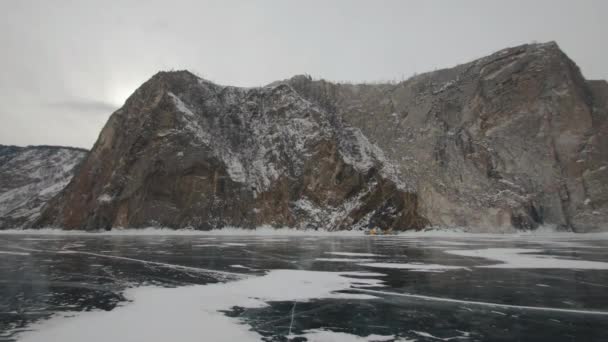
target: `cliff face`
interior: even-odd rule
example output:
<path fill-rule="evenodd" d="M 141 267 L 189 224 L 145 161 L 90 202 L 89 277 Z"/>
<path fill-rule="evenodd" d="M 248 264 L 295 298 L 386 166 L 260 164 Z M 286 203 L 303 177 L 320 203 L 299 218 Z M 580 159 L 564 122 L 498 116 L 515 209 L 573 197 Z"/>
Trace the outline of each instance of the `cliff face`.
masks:
<path fill-rule="evenodd" d="M 227 226 L 251 227 L 263 225 L 341 229 L 378 225 L 388 228 L 421 228 L 428 222 L 418 214 L 416 194 L 400 180 L 396 167 L 387 160 L 382 152 L 355 128 L 346 125 L 340 117 L 303 98 L 290 85 L 282 84 L 261 88 L 245 89 L 215 85 L 184 71 L 157 74 L 134 93 L 122 108 L 113 114 L 101 133 L 99 139 L 76 176 L 63 193 L 52 202 L 38 224 L 90 229 L 96 228 L 162 226 L 204 229 Z"/>
<path fill-rule="evenodd" d="M 112 115 L 88 157 L 70 184 L 48 206 L 36 226 L 56 225 L 68 228 L 93 228 L 161 226 L 207 229 L 229 225 L 248 227 L 262 225 L 343 229 L 377 226 L 398 229 L 417 229 L 429 224 L 477 227 L 484 231 L 535 227 L 544 223 L 578 231 L 603 229 L 608 218 L 608 85 L 602 81 L 586 81 L 574 63 L 553 43 L 517 46 L 457 67 L 423 74 L 398 84 L 356 85 L 330 83 L 299 76 L 264 87 L 248 89 L 218 86 L 186 72 L 160 72 L 142 86 Z"/>
<path fill-rule="evenodd" d="M 544 222 L 580 232 L 606 227 L 607 211 L 608 176 L 607 109 L 608 87 L 605 81 L 585 81 L 576 65 L 553 43 L 510 48 L 470 63 L 421 75 L 396 85 L 334 85 L 322 81 L 308 82 L 302 78 L 291 80 L 293 86 L 309 97 L 319 99 L 351 125 L 357 127 L 384 151 L 388 158 L 395 161 L 403 177 L 416 184 L 420 214 L 436 225 L 474 226 L 486 230 L 509 228 L 534 228 Z"/>
<path fill-rule="evenodd" d="M 40 146 L 21 147 L 0 145 L 0 229 L 25 227 L 29 225 L 39 218 L 42 207 L 53 197 L 59 193 L 69 182 L 73 175 L 74 168 L 85 156 L 87 151 L 79 149 L 62 147 Z"/>

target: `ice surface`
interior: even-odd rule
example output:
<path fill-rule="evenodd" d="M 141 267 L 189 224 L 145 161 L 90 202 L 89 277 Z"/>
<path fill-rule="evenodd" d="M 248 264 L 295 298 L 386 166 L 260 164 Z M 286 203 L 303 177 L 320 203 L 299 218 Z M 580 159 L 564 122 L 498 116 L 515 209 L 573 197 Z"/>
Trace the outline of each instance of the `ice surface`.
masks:
<path fill-rule="evenodd" d="M 492 260 L 501 261 L 501 264 L 485 265 L 476 267 L 489 268 L 513 268 L 546 269 L 589 269 L 604 270 L 608 269 L 608 262 L 593 261 L 569 259 L 544 254 L 540 255 L 543 251 L 538 249 L 506 248 L 486 248 L 488 249 L 468 250 L 453 250 L 445 251 L 445 253 L 462 256 L 482 258 Z"/>
<path fill-rule="evenodd" d="M 445 270 L 462 269 L 465 267 L 459 266 L 455 266 L 434 264 L 412 263 L 362 263 L 361 266 L 379 268 L 400 269 L 423 270 Z"/>
<path fill-rule="evenodd" d="M 238 247 L 247 246 L 247 244 L 243 243 L 223 243 L 224 246 L 231 246 Z"/>
<path fill-rule="evenodd" d="M 458 299 L 443 297 L 430 296 L 396 292 L 390 291 L 374 290 L 362 288 L 352 289 L 358 292 L 379 295 L 403 297 L 431 301 L 443 302 L 461 304 L 472 306 L 478 306 L 499 308 L 529 311 L 542 311 L 560 313 L 608 316 L 608 311 L 595 310 L 573 309 L 535 306 L 516 305 L 497 303 Z"/>
<path fill-rule="evenodd" d="M 421 331 L 411 330 L 411 332 L 421 337 L 424 337 L 433 340 L 441 341 L 462 340 L 469 340 L 469 337 L 470 333 L 462 331 L 460 331 L 461 335 L 452 337 L 442 338 L 435 336 L 427 332 Z"/>
<path fill-rule="evenodd" d="M 382 255 L 375 254 L 371 253 L 365 253 L 345 252 L 326 252 L 326 254 L 329 254 L 343 256 L 353 256 L 372 257 L 381 257 Z"/>
<path fill-rule="evenodd" d="M 0 234 L 54 235 L 107 235 L 111 236 L 118 235 L 146 235 L 155 236 L 164 235 L 171 236 L 178 235 L 223 236 L 243 235 L 252 236 L 351 236 L 365 236 L 364 231 L 355 230 L 347 231 L 329 231 L 322 229 L 309 229 L 275 228 L 268 226 L 261 226 L 253 229 L 234 227 L 226 227 L 209 231 L 182 229 L 178 230 L 167 228 L 152 227 L 135 229 L 131 228 L 118 228 L 107 231 L 95 231 L 73 230 L 68 231 L 55 228 L 31 229 L 8 229 L 0 230 Z M 372 238 L 383 241 L 401 241 L 410 240 L 417 241 L 421 238 L 455 238 L 470 242 L 491 241 L 512 241 L 519 240 L 536 243 L 554 243 L 584 240 L 608 240 L 608 232 L 579 234 L 581 233 L 557 232 L 550 229 L 510 234 L 470 233 L 462 229 L 450 228 L 438 228 L 421 231 L 411 231 L 401 232 L 396 235 L 376 236 Z"/>
<path fill-rule="evenodd" d="M 445 245 L 462 246 L 467 246 L 471 244 L 470 242 L 449 241 L 448 241 L 434 241 L 434 243 L 441 245 Z"/>
<path fill-rule="evenodd" d="M 236 273 L 203 268 L 179 265 L 161 262 L 152 261 L 133 258 L 113 255 L 72 250 L 48 251 L 38 250 L 41 252 L 50 252 L 60 254 L 79 254 L 104 258 L 133 262 L 162 267 L 167 268 L 187 271 L 211 275 L 218 279 L 223 280 L 239 279 L 247 277 L 247 275 Z"/>
<path fill-rule="evenodd" d="M 291 301 L 304 302 L 313 299 L 336 299 L 365 300 L 377 297 L 365 294 L 341 293 L 335 292 L 353 288 L 360 284 L 366 286 L 381 285 L 383 281 L 362 276 L 372 277 L 376 274 L 361 272 L 358 278 L 350 278 L 348 273 L 289 270 L 274 270 L 263 276 L 228 283 L 192 286 L 173 288 L 143 287 L 126 290 L 125 296 L 133 302 L 110 311 L 100 311 L 75 313 L 71 316 L 56 316 L 48 320 L 32 325 L 32 330 L 21 333 L 18 340 L 23 342 L 38 341 L 44 342 L 53 341 L 69 342 L 74 341 L 102 342 L 113 341 L 178 341 L 182 342 L 197 341 L 259 341 L 262 337 L 236 318 L 229 317 L 220 312 L 236 306 L 247 308 L 259 308 L 267 306 L 269 301 Z"/>
<path fill-rule="evenodd" d="M 376 335 L 372 334 L 365 337 L 358 336 L 342 332 L 336 332 L 327 330 L 319 329 L 312 329 L 304 332 L 304 334 L 296 335 L 290 335 L 289 338 L 306 338 L 310 342 L 373 342 L 394 341 L 396 337 L 392 335 L 386 336 L 380 335 Z"/>
<path fill-rule="evenodd" d="M 316 258 L 315 261 L 332 262 L 352 262 L 357 263 L 366 262 L 370 262 L 374 260 L 372 259 L 344 258 Z"/>
<path fill-rule="evenodd" d="M 29 253 L 21 252 L 5 251 L 0 251 L 0 254 L 17 255 L 22 256 L 26 256 L 31 254 Z"/>
<path fill-rule="evenodd" d="M 399 341 L 405 338 L 416 340 L 468 340 L 457 329 L 471 331 L 470 339 L 491 340 L 494 333 L 516 323 L 529 326 L 512 334 L 506 340 L 536 340 L 526 334 L 537 334 L 547 340 L 557 331 L 576 336 L 577 340 L 590 340 L 605 332 L 608 302 L 605 296 L 606 272 L 598 269 L 537 271 L 481 268 L 475 266 L 500 262 L 445 253 L 445 249 L 462 253 L 486 249 L 519 251 L 520 256 L 561 261 L 607 261 L 606 240 L 599 235 L 544 234 L 486 235 L 421 236 L 415 235 L 379 236 L 346 235 L 270 237 L 239 233 L 235 230 L 225 236 L 203 232 L 164 233 L 156 237 L 131 235 L 129 231 L 113 235 L 63 232 L 60 241 L 43 241 L 57 235 L 0 235 L 0 251 L 30 252 L 28 257 L 4 255 L 3 281 L 14 282 L 12 286 L 32 291 L 22 280 L 23 269 L 41 271 L 41 280 L 52 285 L 40 293 L 62 299 L 61 306 L 50 307 L 45 299 L 25 307 L 24 311 L 41 308 L 59 313 L 48 321 L 9 316 L 20 328 L 6 327 L 30 340 L 53 341 L 98 340 L 87 338 L 121 320 L 131 322 L 116 325 L 117 332 L 101 332 L 100 339 L 117 342 L 162 339 L 180 341 L 260 340 L 260 334 L 279 340 L 286 335 L 320 341 L 368 341 L 376 334 Z M 97 287 L 97 276 L 104 280 L 111 292 L 117 294 L 127 286 L 145 286 L 126 290 L 125 297 L 135 302 L 122 302 L 108 313 L 89 310 L 63 299 L 70 293 L 76 300 L 89 297 L 88 293 L 81 295 L 77 287 Z M 237 280 L 232 283 L 206 285 L 210 278 Z M 374 315 L 390 304 L 393 314 L 384 318 Z M 274 277 L 274 268 L 294 268 Z M 317 296 L 312 289 L 337 289 Z M 128 332 L 127 328 L 135 330 L 153 329 L 149 336 L 146 332 Z M 54 286 L 56 280 L 75 289 Z M 221 248 L 225 243 L 248 245 Z M 105 294 L 99 293 L 92 297 L 105 301 Z M 232 271 L 229 277 L 214 269 Z M 430 334 L 435 338 L 418 335 L 414 331 Z M 196 248 L 197 244 L 210 245 L 208 249 Z M 156 283 L 170 288 L 147 287 Z M 557 318 L 569 326 L 550 321 Z M 19 303 L 7 311 L 21 309 Z M 368 268 L 367 263 L 383 267 Z M 371 327 L 361 330 L 361 323 Z"/>

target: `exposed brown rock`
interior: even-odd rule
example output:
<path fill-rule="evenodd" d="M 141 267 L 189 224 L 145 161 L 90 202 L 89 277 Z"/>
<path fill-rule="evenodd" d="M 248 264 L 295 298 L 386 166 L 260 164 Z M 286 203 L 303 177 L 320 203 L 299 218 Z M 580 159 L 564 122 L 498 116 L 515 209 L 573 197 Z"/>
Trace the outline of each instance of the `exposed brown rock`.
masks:
<path fill-rule="evenodd" d="M 418 214 L 416 196 L 399 183 L 380 151 L 361 136 L 358 130 L 344 126 L 341 119 L 304 99 L 288 85 L 282 84 L 256 89 L 243 89 L 217 86 L 186 72 L 158 73 L 146 83 L 110 118 L 89 156 L 72 182 L 49 206 L 38 226 L 55 225 L 71 229 L 85 229 L 158 226 L 204 229 L 228 226 L 249 227 L 263 225 L 337 229 L 348 229 L 376 224 L 395 229 L 422 228 L 427 222 Z"/>
<path fill-rule="evenodd" d="M 186 71 L 159 73 L 139 88 L 109 120 L 89 156 L 67 188 L 51 202 L 36 226 L 56 225 L 71 229 L 160 226 L 206 229 L 227 226 L 253 227 L 260 225 L 346 229 L 377 226 L 398 230 L 417 229 L 429 225 L 474 227 L 484 231 L 536 228 L 543 223 L 577 231 L 605 229 L 608 218 L 608 85 L 603 81 L 585 81 L 576 65 L 553 42 L 509 48 L 473 62 L 417 76 L 397 84 L 337 84 L 299 76 L 264 87 L 248 89 L 219 86 L 203 80 Z"/>
<path fill-rule="evenodd" d="M 534 228 L 541 224 L 550 224 L 577 231 L 586 231 L 605 228 L 608 217 L 606 211 L 608 151 L 606 115 L 608 88 L 605 81 L 585 81 L 576 65 L 553 43 L 520 46 L 504 50 L 470 63 L 417 76 L 396 85 L 337 85 L 322 81 L 307 82 L 305 78 L 294 78 L 290 82 L 299 92 L 335 111 L 350 125 L 358 127 L 398 165 L 403 178 L 414 184 L 420 205 L 420 214 L 436 225 L 476 227 L 481 230 L 500 230 L 512 228 Z"/>

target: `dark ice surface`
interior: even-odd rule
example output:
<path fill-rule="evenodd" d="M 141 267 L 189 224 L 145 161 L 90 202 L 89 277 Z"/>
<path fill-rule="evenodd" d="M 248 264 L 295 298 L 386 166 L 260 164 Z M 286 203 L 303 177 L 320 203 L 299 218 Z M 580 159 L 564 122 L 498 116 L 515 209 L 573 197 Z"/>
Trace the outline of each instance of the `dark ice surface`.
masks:
<path fill-rule="evenodd" d="M 312 329 L 322 329 L 360 336 L 376 335 L 393 335 L 399 341 L 608 341 L 608 269 L 584 269 L 486 268 L 478 266 L 500 264 L 499 261 L 448 254 L 446 250 L 475 250 L 489 248 L 521 248 L 542 250 L 541 254 L 558 262 L 563 259 L 608 262 L 608 237 L 566 235 L 562 238 L 526 235 L 512 237 L 483 235 L 413 236 L 328 236 L 170 235 L 148 236 L 79 234 L 4 234 L 0 235 L 0 341 L 12 341 L 34 322 L 47 319 L 54 313 L 76 314 L 82 311 L 114 309 L 118 305 L 128 305 L 121 293 L 128 288 L 149 285 L 168 287 L 234 281 L 224 274 L 195 272 L 197 268 L 248 274 L 257 276 L 274 269 L 291 269 L 325 271 L 359 271 L 383 273 L 386 287 L 369 288 L 377 298 L 369 300 L 315 299 L 293 306 L 293 302 L 271 302 L 269 306 L 255 309 L 235 307 L 222 313 L 240 319 L 269 341 L 303 341 L 304 337 L 292 337 Z M 366 259 L 381 263 L 417 263 L 460 266 L 465 268 L 444 270 L 430 269 L 414 270 L 364 266 L 359 262 L 321 261 L 316 258 Z M 376 255 L 336 255 L 331 252 L 363 253 Z M 486 303 L 505 304 L 510 306 L 491 306 Z M 537 310 L 530 307 L 566 310 Z M 288 338 L 290 326 L 293 334 Z"/>

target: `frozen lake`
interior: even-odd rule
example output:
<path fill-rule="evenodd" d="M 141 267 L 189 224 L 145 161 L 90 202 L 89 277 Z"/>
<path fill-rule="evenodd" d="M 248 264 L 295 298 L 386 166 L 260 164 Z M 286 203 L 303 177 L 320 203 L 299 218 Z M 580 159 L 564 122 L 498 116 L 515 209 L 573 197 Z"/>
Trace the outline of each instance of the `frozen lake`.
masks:
<path fill-rule="evenodd" d="M 146 235 L 40 234 L 35 235 L 0 233 L 0 341 L 260 341 L 559 341 L 605 341 L 608 337 L 608 234 L 579 235 L 567 234 L 541 235 L 523 234 L 518 236 L 455 234 L 437 235 L 363 236 Z"/>

